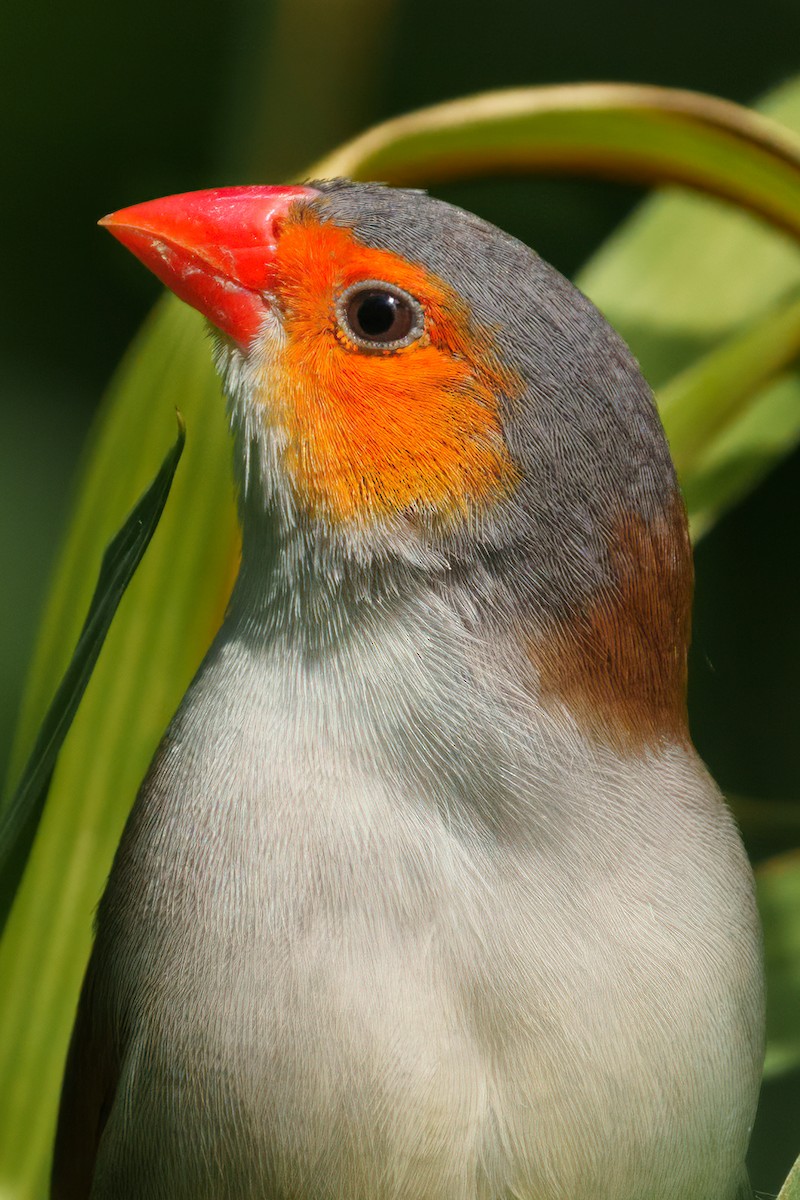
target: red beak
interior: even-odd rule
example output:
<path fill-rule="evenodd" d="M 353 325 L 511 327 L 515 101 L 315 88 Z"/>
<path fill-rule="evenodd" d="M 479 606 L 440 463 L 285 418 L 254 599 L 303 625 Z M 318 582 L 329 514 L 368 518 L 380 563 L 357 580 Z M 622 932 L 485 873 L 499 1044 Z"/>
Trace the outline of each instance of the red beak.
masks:
<path fill-rule="evenodd" d="M 293 203 L 319 195 L 313 188 L 253 186 L 214 189 L 170 196 L 125 208 L 103 218 L 100 222 L 178 296 L 202 313 L 218 328 L 245 349 L 257 334 L 269 305 L 275 274 L 275 255 L 281 222 Z"/>

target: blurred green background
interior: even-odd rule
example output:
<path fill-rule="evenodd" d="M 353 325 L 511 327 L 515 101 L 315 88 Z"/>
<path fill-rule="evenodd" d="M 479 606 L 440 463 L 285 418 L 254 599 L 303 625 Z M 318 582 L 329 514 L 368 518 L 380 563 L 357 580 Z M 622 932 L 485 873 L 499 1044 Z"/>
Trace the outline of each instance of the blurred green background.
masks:
<path fill-rule="evenodd" d="M 0 74 L 6 88 L 1 118 L 7 173 L 0 199 L 4 248 L 0 353 L 0 563 L 0 772 L 5 768 L 19 697 L 50 570 L 66 520 L 81 447 L 103 387 L 157 293 L 155 281 L 94 225 L 98 217 L 112 209 L 160 194 L 227 183 L 281 180 L 370 123 L 427 103 L 491 87 L 593 79 L 614 79 L 695 88 L 747 103 L 800 70 L 800 6 L 796 0 L 719 4 L 718 0 L 680 0 L 661 6 L 626 0 L 548 4 L 517 0 L 487 7 L 474 0 L 242 0 L 224 5 L 207 0 L 140 0 L 135 7 L 87 1 L 71 6 L 11 0 L 5 5 Z M 725 790 L 757 800 L 800 801 L 798 738 L 800 642 L 797 632 L 799 452 L 795 454 L 704 540 L 697 554 L 698 577 L 691 687 L 692 726 L 698 748 Z M 577 181 L 516 180 L 454 185 L 437 190 L 517 234 L 571 275 L 640 198 L 638 189 Z M 757 1189 L 774 1195 L 800 1147 L 800 1073 L 774 1080 L 766 1087 L 750 1160 Z M 749 839 L 754 858 L 800 844 L 800 806 L 775 840 Z"/>

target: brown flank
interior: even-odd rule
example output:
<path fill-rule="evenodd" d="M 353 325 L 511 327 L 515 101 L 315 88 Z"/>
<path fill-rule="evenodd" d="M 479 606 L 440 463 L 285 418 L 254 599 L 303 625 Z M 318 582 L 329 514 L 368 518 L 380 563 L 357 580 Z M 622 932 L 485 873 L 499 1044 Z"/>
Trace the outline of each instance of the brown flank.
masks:
<path fill-rule="evenodd" d="M 608 547 L 609 580 L 601 595 L 537 640 L 534 650 L 544 700 L 564 704 L 593 738 L 611 744 L 624 753 L 689 740 L 686 706 L 687 656 L 690 635 L 693 565 L 684 506 L 678 493 L 665 515 L 651 522 L 627 513 L 615 528 Z"/>

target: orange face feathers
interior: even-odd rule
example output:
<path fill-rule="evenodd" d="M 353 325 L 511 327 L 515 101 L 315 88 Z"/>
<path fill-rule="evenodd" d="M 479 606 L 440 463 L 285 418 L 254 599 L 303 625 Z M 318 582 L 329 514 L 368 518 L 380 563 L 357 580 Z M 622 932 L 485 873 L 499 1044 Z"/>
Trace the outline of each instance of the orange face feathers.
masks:
<path fill-rule="evenodd" d="M 314 513 L 336 522 L 387 516 L 420 507 L 445 517 L 494 500 L 515 485 L 516 470 L 506 447 L 500 423 L 499 399 L 519 394 L 522 382 L 500 362 L 492 332 L 475 324 L 464 301 L 427 270 L 391 252 L 362 246 L 349 229 L 326 222 L 311 210 L 297 208 L 283 226 L 276 254 L 274 289 L 286 338 L 270 368 L 263 401 L 286 434 L 284 464 L 299 501 Z M 381 280 L 418 301 L 425 321 L 418 337 L 397 348 L 363 347 L 342 324 L 339 298 L 357 285 Z"/>
<path fill-rule="evenodd" d="M 523 384 L 499 359 L 492 331 L 475 320 L 467 301 L 415 258 L 364 245 L 347 222 L 335 224 L 316 205 L 326 197 L 317 187 L 227 187 L 146 202 L 114 213 L 102 222 L 177 294 L 205 315 L 260 375 L 248 404 L 267 428 L 279 432 L 279 463 L 299 508 L 328 521 L 367 523 L 413 510 L 444 518 L 490 502 L 513 487 L 516 475 L 500 425 L 500 400 L 522 394 Z M 367 284 L 408 319 L 400 339 L 358 337 L 347 322 L 347 296 Z"/>

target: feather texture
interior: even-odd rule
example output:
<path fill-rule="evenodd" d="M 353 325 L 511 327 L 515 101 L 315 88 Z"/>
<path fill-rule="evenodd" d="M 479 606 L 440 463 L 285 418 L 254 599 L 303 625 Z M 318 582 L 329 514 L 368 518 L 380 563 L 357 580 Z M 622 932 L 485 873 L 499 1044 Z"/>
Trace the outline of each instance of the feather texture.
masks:
<path fill-rule="evenodd" d="M 224 341 L 216 354 L 232 411 L 243 523 L 243 561 L 227 620 L 173 722 L 134 804 L 100 908 L 93 959 L 65 1085 L 53 1200 L 736 1200 L 755 1106 L 763 1051 L 761 950 L 751 874 L 728 810 L 692 749 L 685 728 L 685 652 L 692 581 L 683 510 L 651 397 L 634 363 L 595 309 L 524 247 L 475 219 L 417 193 L 317 184 L 288 229 L 314 240 L 331 223 L 337 250 L 310 279 L 324 276 L 330 304 L 317 297 L 297 332 L 298 296 L 278 285 L 256 343 L 247 350 Z M 348 395 L 333 394 L 318 366 L 335 319 L 335 289 L 350 283 L 355 258 L 376 247 L 405 259 L 425 278 L 414 298 L 454 292 L 460 341 L 437 340 L 407 351 L 451 356 L 451 382 L 499 389 L 484 450 L 511 465 L 506 487 L 477 490 L 455 509 L 424 482 L 467 478 L 436 460 L 444 443 L 427 436 L 448 412 L 447 455 L 474 444 L 475 412 L 451 421 L 449 394 L 403 423 L 390 390 L 352 396 L 355 378 L 374 378 L 382 358 L 348 362 Z M 375 426 L 374 444 L 360 462 L 347 404 L 360 403 Z M 104 1081 L 73 1108 L 88 1071 Z M 329 483 L 337 446 L 349 470 Z M 402 382 L 402 356 L 384 359 Z"/>

